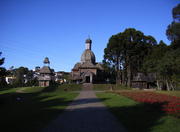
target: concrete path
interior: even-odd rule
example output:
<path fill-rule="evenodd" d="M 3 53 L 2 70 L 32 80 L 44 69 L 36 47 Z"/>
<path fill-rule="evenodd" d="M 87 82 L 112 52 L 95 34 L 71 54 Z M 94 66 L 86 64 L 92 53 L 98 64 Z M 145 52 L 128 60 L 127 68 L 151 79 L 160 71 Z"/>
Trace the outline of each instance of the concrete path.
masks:
<path fill-rule="evenodd" d="M 94 91 L 87 85 L 85 85 L 83 90 L 81 91 L 79 95 L 66 109 L 64 113 L 63 113 L 46 128 L 42 131 L 45 132 L 125 132 L 125 130 L 123 127 L 116 119 L 107 109 L 96 96 Z"/>

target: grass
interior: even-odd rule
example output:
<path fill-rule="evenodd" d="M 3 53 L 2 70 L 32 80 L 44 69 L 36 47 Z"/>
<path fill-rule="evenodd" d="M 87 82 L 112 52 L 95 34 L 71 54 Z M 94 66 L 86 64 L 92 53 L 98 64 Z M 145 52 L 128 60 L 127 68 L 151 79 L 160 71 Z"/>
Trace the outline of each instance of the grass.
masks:
<path fill-rule="evenodd" d="M 165 115 L 167 114 L 162 113 L 158 107 L 150 105 L 139 103 L 132 100 L 123 96 L 113 93 L 97 93 L 97 95 L 103 102 L 109 109 L 120 121 L 127 129 L 130 132 L 175 132 L 180 131 L 180 119 L 170 116 Z"/>
<path fill-rule="evenodd" d="M 94 90 L 98 90 L 102 91 L 103 89 L 103 91 L 112 90 L 125 90 L 126 88 L 126 90 L 130 89 L 128 90 L 132 89 L 125 86 L 118 84 L 119 85 L 115 84 L 93 84 L 93 88 Z"/>
<path fill-rule="evenodd" d="M 1 89 L 0 91 L 0 95 L 5 94 L 12 93 L 19 89 L 20 88 L 14 88 L 8 89 L 10 88 L 4 88 L 6 89 Z"/>
<path fill-rule="evenodd" d="M 24 87 L 20 88 L 17 90 L 15 91 L 21 91 L 25 93 L 34 93 L 42 91 L 44 88 L 45 87 L 39 87 L 35 86 L 37 87 Z"/>
<path fill-rule="evenodd" d="M 47 87 L 45 88 L 37 87 L 15 88 L 3 90 L 0 91 L 0 122 L 1 126 L 0 130 L 3 131 L 10 132 L 8 131 L 19 132 L 38 132 L 44 127 L 51 121 L 57 117 L 66 107 L 78 94 L 79 93 L 72 92 L 71 89 L 75 90 L 75 89 L 79 90 L 80 86 L 76 86 L 76 88 L 70 88 L 69 87 L 69 91 L 64 91 L 61 87 Z M 17 90 L 22 92 L 16 92 Z M 62 87 L 65 88 L 65 86 Z"/>
<path fill-rule="evenodd" d="M 63 84 L 58 87 L 60 88 L 62 88 L 60 89 L 67 91 L 65 90 L 70 91 L 80 91 L 82 89 L 82 85 L 80 84 Z"/>

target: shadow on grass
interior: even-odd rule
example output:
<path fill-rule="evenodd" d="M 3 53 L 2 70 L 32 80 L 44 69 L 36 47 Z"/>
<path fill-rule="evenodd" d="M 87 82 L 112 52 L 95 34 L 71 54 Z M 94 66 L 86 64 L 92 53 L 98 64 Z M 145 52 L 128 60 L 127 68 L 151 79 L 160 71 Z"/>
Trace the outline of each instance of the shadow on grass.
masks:
<path fill-rule="evenodd" d="M 49 87 L 45 87 L 41 92 L 51 92 L 55 91 L 58 87 L 59 86 L 53 86 L 51 87 L 50 85 Z"/>
<path fill-rule="evenodd" d="M 37 132 L 49 123 L 49 122 L 57 117 L 71 101 L 73 98 L 66 97 L 51 99 L 47 100 L 48 97 L 52 97 L 49 95 L 41 96 L 40 94 L 44 92 L 49 92 L 49 89 L 52 93 L 55 89 L 50 90 L 50 88 L 48 89 L 45 88 L 44 90 L 39 92 L 33 93 L 14 93 L 4 94 L 0 95 L 0 122 L 1 128 L 0 126 L 0 131 L 13 132 Z"/>
<path fill-rule="evenodd" d="M 150 131 L 150 129 L 154 126 L 159 125 L 158 121 L 161 117 L 165 115 L 165 114 L 161 109 L 162 104 L 156 103 L 158 104 L 138 104 L 133 106 L 125 107 L 118 107 L 110 108 L 110 110 L 120 121 L 127 129 L 130 132 L 145 132 Z M 163 123 L 162 121 L 161 123 Z"/>

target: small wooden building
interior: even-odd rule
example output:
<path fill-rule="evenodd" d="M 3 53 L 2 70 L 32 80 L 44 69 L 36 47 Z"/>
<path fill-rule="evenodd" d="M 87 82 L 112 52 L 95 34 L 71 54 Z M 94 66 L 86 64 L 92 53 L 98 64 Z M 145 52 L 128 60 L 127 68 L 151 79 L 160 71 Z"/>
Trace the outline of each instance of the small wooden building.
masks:
<path fill-rule="evenodd" d="M 134 75 L 133 78 L 131 85 L 133 88 L 147 89 L 152 88 L 152 86 L 155 82 L 156 81 L 155 78 L 155 74 L 153 73 L 146 73 L 148 74 L 142 73 L 138 73 Z"/>
<path fill-rule="evenodd" d="M 41 87 L 45 87 L 49 86 L 51 81 L 53 81 L 53 71 L 49 66 L 50 63 L 48 58 L 46 57 L 44 61 L 44 63 L 45 65 L 40 69 L 38 79 L 40 88 Z"/>

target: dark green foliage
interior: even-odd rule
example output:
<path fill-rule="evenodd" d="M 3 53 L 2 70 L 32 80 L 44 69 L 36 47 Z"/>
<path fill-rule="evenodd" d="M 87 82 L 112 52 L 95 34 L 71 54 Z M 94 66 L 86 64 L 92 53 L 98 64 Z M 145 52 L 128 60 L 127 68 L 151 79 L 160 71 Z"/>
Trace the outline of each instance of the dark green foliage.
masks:
<path fill-rule="evenodd" d="M 168 27 L 167 31 L 166 32 L 167 35 L 169 40 L 174 41 L 180 38 L 180 30 L 179 32 L 180 27 L 180 23 L 174 22 L 172 22 Z"/>
<path fill-rule="evenodd" d="M 1 58 L 0 60 L 0 64 L 1 66 L 4 62 L 5 58 Z M 0 57 L 2 53 L 3 52 L 0 52 Z"/>
<path fill-rule="evenodd" d="M 172 13 L 174 20 L 180 21 L 180 4 L 178 4 L 174 9 L 173 7 Z"/>
<path fill-rule="evenodd" d="M 180 48 L 180 4 L 179 4 L 175 7 L 174 7 L 172 11 L 173 21 L 169 26 L 168 24 L 168 27 L 166 31 L 166 36 L 167 34 L 168 39 L 172 41 L 171 46 L 174 48 Z"/>
<path fill-rule="evenodd" d="M 15 69 L 15 74 L 16 80 L 14 81 L 14 85 L 21 86 L 25 85 L 24 84 L 24 80 L 27 75 L 28 71 L 28 68 L 22 67 L 18 67 L 20 68 Z"/>
<path fill-rule="evenodd" d="M 162 63 L 160 62 L 162 57 L 165 55 L 169 48 L 168 47 L 165 43 L 161 40 L 159 44 L 154 46 L 151 51 L 151 53 L 147 56 L 145 57 L 143 65 L 143 71 L 150 72 L 155 72 L 159 69 L 157 69 L 157 64 Z"/>
<path fill-rule="evenodd" d="M 4 67 L 0 67 L 0 88 L 6 87 L 7 85 L 6 80 L 5 82 L 5 77 L 7 73 L 6 69 Z M 1 58 L 0 61 L 0 66 L 3 65 L 3 64 L 5 60 L 5 58 Z M 2 53 L 3 52 L 0 52 L 0 57 Z"/>
<path fill-rule="evenodd" d="M 27 80 L 26 86 L 38 86 L 39 84 L 38 78 L 37 77 L 35 78 L 31 78 L 28 82 Z"/>
<path fill-rule="evenodd" d="M 153 46 L 157 44 L 156 40 L 151 36 L 145 36 L 142 32 L 137 30 L 133 28 L 128 28 L 130 29 L 127 29 L 123 32 L 112 36 L 109 40 L 108 45 L 107 43 L 107 48 L 104 49 L 104 58 L 103 62 L 106 67 L 109 67 L 108 71 L 115 71 L 116 75 L 116 83 L 119 79 L 120 80 L 125 84 L 131 85 L 131 81 L 132 75 L 141 70 L 142 68 L 142 64 L 144 60 L 144 57 L 150 53 Z"/>
<path fill-rule="evenodd" d="M 11 83 L 10 83 L 8 87 L 17 87 L 32 86 L 38 86 L 38 81 L 37 77 L 34 77 L 35 73 L 35 72 L 32 71 L 25 67 L 20 67 L 15 69 L 11 68 L 12 69 L 8 70 L 8 76 L 12 77 L 14 78 Z"/>
<path fill-rule="evenodd" d="M 145 58 L 143 66 L 143 70 L 146 72 L 151 72 L 156 73 L 157 84 L 157 88 L 160 90 L 163 89 L 171 90 L 178 89 L 178 84 L 180 81 L 179 79 L 180 75 L 180 54 L 180 49 L 175 49 L 170 46 L 165 45 L 162 40 L 158 45 L 154 46 L 151 53 L 147 56 Z"/>
<path fill-rule="evenodd" d="M 180 79 L 179 81 L 180 75 L 180 4 L 173 8 L 172 15 L 173 13 L 173 22 L 169 25 L 167 31 L 166 29 L 166 34 L 168 38 L 168 39 L 172 41 L 170 46 L 167 46 L 162 40 L 157 46 L 153 46 L 152 52 L 146 57 L 143 66 L 143 70 L 147 72 L 152 72 L 156 73 L 157 83 L 157 87 L 160 91 L 161 89 L 172 90 L 179 89 L 179 85 Z"/>
<path fill-rule="evenodd" d="M 157 65 L 157 72 L 161 82 L 161 85 L 164 85 L 164 89 L 165 87 L 168 91 L 169 90 L 179 89 L 180 77 L 180 4 L 179 4 L 175 7 L 174 7 L 172 11 L 173 21 L 168 27 L 166 31 L 166 34 L 169 40 L 171 40 L 171 44 L 168 49 L 168 51 L 164 53 L 164 56 L 161 56 L 161 59 Z"/>

